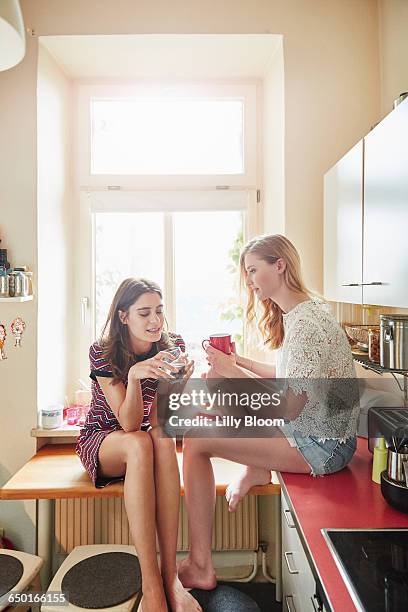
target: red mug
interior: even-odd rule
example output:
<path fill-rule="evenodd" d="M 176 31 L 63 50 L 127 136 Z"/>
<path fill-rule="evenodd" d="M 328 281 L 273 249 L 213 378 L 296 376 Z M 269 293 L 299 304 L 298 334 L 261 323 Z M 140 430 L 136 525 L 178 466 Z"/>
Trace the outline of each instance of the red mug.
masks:
<path fill-rule="evenodd" d="M 205 343 L 208 342 L 210 346 L 223 352 L 227 354 L 230 354 L 235 351 L 235 343 L 231 339 L 231 335 L 227 334 L 212 334 L 209 338 L 202 341 L 202 348 L 206 349 Z"/>

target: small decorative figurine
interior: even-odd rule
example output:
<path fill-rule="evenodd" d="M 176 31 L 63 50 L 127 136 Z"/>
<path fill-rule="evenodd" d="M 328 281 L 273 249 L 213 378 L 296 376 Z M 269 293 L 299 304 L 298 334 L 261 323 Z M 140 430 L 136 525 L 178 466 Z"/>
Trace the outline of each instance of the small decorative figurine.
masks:
<path fill-rule="evenodd" d="M 6 328 L 4 324 L 0 324 L 0 360 L 3 360 L 7 358 L 4 351 L 4 346 L 7 334 L 6 332 Z"/>
<path fill-rule="evenodd" d="M 11 324 L 11 331 L 12 333 L 15 337 L 15 347 L 21 347 L 21 340 L 22 334 L 23 334 L 26 327 L 26 323 L 23 321 L 21 317 L 16 317 Z"/>

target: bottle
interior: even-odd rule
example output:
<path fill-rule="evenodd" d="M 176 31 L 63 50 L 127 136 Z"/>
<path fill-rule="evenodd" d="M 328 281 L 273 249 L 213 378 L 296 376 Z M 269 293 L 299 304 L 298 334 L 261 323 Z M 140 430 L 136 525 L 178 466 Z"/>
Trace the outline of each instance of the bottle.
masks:
<path fill-rule="evenodd" d="M 380 331 L 376 328 L 370 329 L 369 328 L 369 333 L 368 346 L 369 350 L 368 357 L 369 355 L 369 360 L 375 363 L 380 363 Z"/>
<path fill-rule="evenodd" d="M 7 260 L 7 250 L 5 249 L 0 249 L 0 271 L 3 271 L 5 274 L 10 268 L 10 264 Z"/>
<path fill-rule="evenodd" d="M 372 471 L 372 480 L 378 484 L 381 484 L 381 472 L 387 469 L 387 465 L 388 449 L 386 448 L 384 436 L 379 439 L 378 445 L 374 447 L 374 451 Z"/>

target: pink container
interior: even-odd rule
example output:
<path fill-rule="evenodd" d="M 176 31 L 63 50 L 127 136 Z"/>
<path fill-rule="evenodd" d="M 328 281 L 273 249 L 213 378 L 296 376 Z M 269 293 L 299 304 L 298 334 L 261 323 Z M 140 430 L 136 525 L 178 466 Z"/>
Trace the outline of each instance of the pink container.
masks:
<path fill-rule="evenodd" d="M 77 406 L 72 406 L 68 408 L 66 413 L 67 415 L 67 424 L 70 425 L 76 425 L 78 421 L 79 417 L 79 411 Z"/>
<path fill-rule="evenodd" d="M 78 406 L 79 412 L 78 426 L 83 426 L 86 420 L 90 407 L 89 405 L 85 405 L 81 406 Z"/>

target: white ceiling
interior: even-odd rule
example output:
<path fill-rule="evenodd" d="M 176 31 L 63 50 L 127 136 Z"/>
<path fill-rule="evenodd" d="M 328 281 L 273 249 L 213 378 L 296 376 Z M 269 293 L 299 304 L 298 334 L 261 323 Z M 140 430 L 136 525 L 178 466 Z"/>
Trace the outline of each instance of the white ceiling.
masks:
<path fill-rule="evenodd" d="M 69 77 L 82 79 L 97 78 L 263 78 L 273 55 L 281 43 L 281 35 L 268 34 L 238 35 L 196 35 L 148 34 L 141 35 L 44 36 L 40 38 L 40 43 L 44 45 Z"/>

